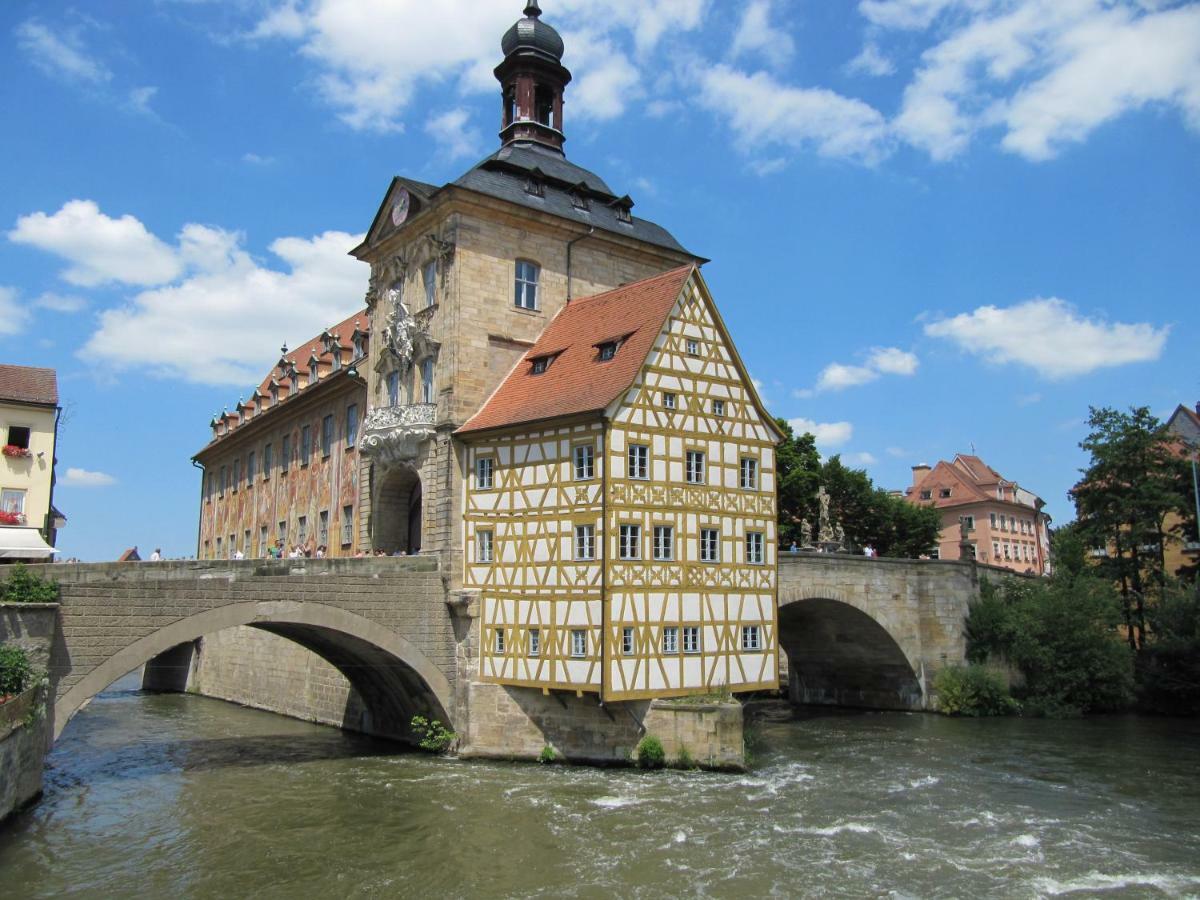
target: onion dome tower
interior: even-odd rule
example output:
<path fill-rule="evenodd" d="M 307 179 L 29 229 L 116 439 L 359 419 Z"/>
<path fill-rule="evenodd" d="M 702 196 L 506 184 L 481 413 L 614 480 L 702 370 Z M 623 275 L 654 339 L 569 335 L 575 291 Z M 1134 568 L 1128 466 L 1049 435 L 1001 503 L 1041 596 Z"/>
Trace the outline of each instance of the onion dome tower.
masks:
<path fill-rule="evenodd" d="M 554 28 L 540 20 L 541 12 L 537 0 L 529 0 L 524 10 L 524 16 L 503 35 L 501 46 L 505 59 L 493 72 L 502 86 L 503 110 L 501 141 L 504 146 L 519 143 L 535 143 L 562 154 L 565 140 L 563 129 L 563 92 L 572 75 L 560 62 L 565 48 L 562 39 Z"/>

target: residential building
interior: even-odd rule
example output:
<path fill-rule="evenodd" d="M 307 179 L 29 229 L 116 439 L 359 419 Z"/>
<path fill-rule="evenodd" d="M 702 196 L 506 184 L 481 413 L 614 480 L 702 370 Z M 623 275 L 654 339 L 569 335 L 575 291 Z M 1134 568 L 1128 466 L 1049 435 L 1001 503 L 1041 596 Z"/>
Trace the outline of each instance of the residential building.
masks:
<path fill-rule="evenodd" d="M 1044 500 L 1014 482 L 1006 479 L 976 455 L 957 454 L 952 462 L 941 461 L 932 467 L 922 464 L 913 467 L 913 483 L 903 496 L 912 503 L 936 507 L 942 515 L 942 526 L 935 558 L 954 560 L 962 558 L 963 548 L 979 562 L 1024 573 L 1042 575 L 1050 573 L 1049 515 L 1044 512 Z"/>
<path fill-rule="evenodd" d="M 481 592 L 481 679 L 497 684 L 598 693 L 607 701 L 721 690 L 753 690 L 777 687 L 775 446 L 782 437 L 757 396 L 699 271 L 693 264 L 564 306 L 483 407 L 454 434 L 466 445 L 465 587 Z"/>
<path fill-rule="evenodd" d="M 292 351 L 283 348 L 279 360 L 250 398 L 211 420 L 212 441 L 193 458 L 203 468 L 197 558 L 264 557 L 270 547 L 302 545 L 313 552 L 324 545 L 327 556 L 351 556 L 362 546 L 360 501 L 363 495 L 357 437 L 366 408 L 366 382 L 364 378 L 369 347 L 366 310 L 362 310 Z M 411 549 L 387 544 L 389 550 Z"/>
<path fill-rule="evenodd" d="M 0 438 L 4 457 L 0 461 L 0 562 L 20 560 L 45 560 L 52 557 L 58 529 L 65 525 L 65 518 L 54 507 L 54 498 L 57 431 L 60 413 L 56 374 L 53 369 L 0 364 Z"/>
<path fill-rule="evenodd" d="M 1170 575 L 1180 574 L 1181 570 L 1194 569 L 1200 562 L 1200 545 L 1195 528 L 1195 519 L 1200 513 L 1200 509 L 1193 508 L 1193 514 L 1185 519 L 1176 514 L 1169 514 L 1164 524 L 1164 530 L 1169 534 L 1180 536 L 1181 540 L 1169 540 L 1164 550 L 1164 569 Z M 1200 507 L 1200 500 L 1196 496 L 1197 467 L 1200 463 L 1200 401 L 1193 408 L 1180 404 L 1168 420 L 1167 427 L 1179 442 L 1181 452 L 1192 462 L 1193 476 L 1193 503 Z M 1187 522 L 1192 522 L 1191 528 L 1178 535 L 1177 530 Z"/>

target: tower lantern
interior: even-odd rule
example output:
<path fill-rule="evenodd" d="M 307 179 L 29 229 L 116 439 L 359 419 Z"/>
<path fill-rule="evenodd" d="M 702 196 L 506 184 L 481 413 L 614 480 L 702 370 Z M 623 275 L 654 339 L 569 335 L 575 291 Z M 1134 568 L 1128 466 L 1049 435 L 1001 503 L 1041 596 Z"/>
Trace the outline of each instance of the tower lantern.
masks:
<path fill-rule="evenodd" d="M 501 46 L 506 58 L 493 72 L 502 86 L 503 110 L 500 140 L 504 146 L 516 143 L 536 143 L 562 153 L 565 140 L 563 125 L 563 92 L 572 75 L 560 62 L 565 48 L 562 39 L 554 28 L 541 21 L 541 12 L 537 0 L 530 0 L 524 10 L 524 17 L 515 23 L 503 36 Z"/>

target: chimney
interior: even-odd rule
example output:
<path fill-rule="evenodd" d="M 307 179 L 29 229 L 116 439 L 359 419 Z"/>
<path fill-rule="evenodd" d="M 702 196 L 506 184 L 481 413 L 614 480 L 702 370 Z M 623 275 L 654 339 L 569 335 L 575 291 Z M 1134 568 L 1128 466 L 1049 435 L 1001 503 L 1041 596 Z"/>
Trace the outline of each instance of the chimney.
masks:
<path fill-rule="evenodd" d="M 922 463 L 917 465 L 912 466 L 912 471 L 913 475 L 912 486 L 914 487 L 931 471 L 931 467 L 927 463 Z"/>

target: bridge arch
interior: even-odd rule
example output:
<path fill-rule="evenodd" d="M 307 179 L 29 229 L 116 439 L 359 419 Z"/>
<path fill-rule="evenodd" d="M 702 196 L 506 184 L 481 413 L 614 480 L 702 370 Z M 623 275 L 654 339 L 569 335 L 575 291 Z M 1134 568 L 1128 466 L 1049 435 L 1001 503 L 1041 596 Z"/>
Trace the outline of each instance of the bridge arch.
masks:
<path fill-rule="evenodd" d="M 788 599 L 781 595 L 779 611 L 779 639 L 788 661 L 789 698 L 795 703 L 882 709 L 920 710 L 925 706 L 921 660 L 916 648 L 904 648 L 889 628 L 867 609 L 846 599 L 827 596 L 798 596 Z"/>
<path fill-rule="evenodd" d="M 85 703 L 117 679 L 171 649 L 228 628 L 245 625 L 278 634 L 311 650 L 342 672 L 359 693 L 372 719 L 371 733 L 403 739 L 409 736 L 408 724 L 413 715 L 420 714 L 436 718 L 452 726 L 453 692 L 447 677 L 417 647 L 396 632 L 351 612 L 314 601 L 260 601 L 229 604 L 183 618 L 135 641 L 97 665 L 55 699 L 53 738 L 57 739 L 71 718 Z"/>

